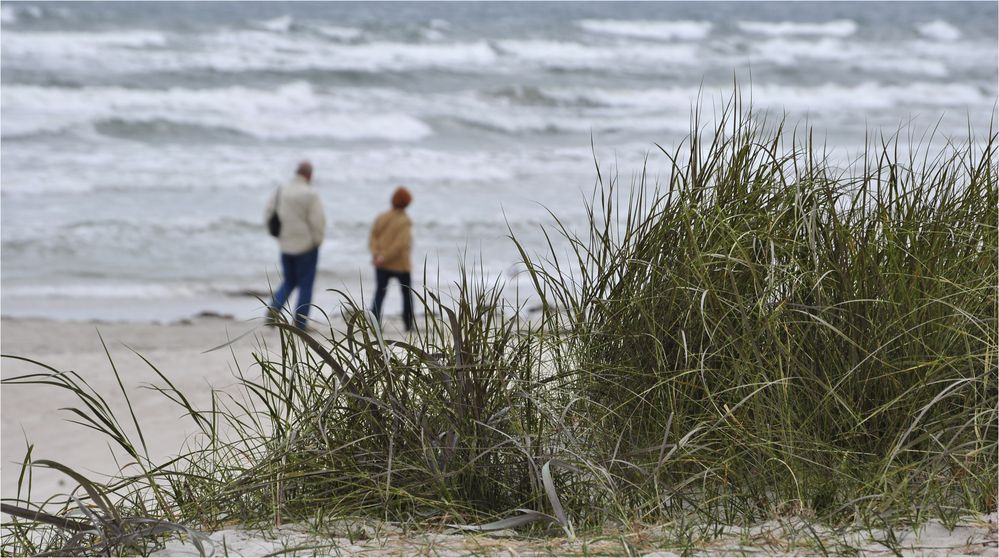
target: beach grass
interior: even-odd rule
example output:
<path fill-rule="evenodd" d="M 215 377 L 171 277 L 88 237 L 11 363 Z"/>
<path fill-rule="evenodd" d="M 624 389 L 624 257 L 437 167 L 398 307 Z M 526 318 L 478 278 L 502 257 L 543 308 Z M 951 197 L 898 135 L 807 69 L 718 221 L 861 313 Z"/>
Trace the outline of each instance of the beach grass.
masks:
<path fill-rule="evenodd" d="M 388 339 L 362 306 L 345 295 L 340 327 L 305 333 L 279 320 L 280 346 L 260 345 L 254 368 L 236 371 L 241 394 L 215 393 L 209 408 L 194 408 L 165 374 L 155 389 L 178 404 L 201 435 L 170 463 L 155 463 L 146 455 L 139 408 L 122 418 L 78 376 L 42 367 L 38 374 L 3 379 L 5 384 L 50 383 L 79 395 L 74 421 L 105 433 L 134 463 L 108 485 L 99 485 L 55 461 L 25 459 L 25 492 L 4 501 L 3 555 L 143 553 L 164 536 L 190 536 L 227 525 L 270 526 L 306 521 L 321 529 L 344 517 L 374 518 L 414 526 L 483 531 L 509 529 L 572 538 L 614 525 L 664 524 L 676 548 L 687 549 L 730 526 L 789 516 L 835 525 L 886 526 L 937 519 L 951 526 L 963 515 L 997 509 L 997 231 L 999 199 L 995 132 L 940 144 L 903 135 L 875 136 L 851 165 L 836 165 L 810 134 L 754 114 L 736 96 L 708 123 L 695 111 L 687 140 L 649 155 L 666 167 L 666 173 L 643 172 L 624 186 L 598 168 L 585 230 L 575 230 L 552 215 L 547 254 L 536 254 L 511 233 L 536 292 L 530 298 L 538 313 L 504 295 L 503 285 L 468 267 L 453 286 L 416 292 L 424 318 L 406 341 Z M 66 501 L 33 502 L 28 491 L 31 466 L 60 467 L 82 487 Z"/>

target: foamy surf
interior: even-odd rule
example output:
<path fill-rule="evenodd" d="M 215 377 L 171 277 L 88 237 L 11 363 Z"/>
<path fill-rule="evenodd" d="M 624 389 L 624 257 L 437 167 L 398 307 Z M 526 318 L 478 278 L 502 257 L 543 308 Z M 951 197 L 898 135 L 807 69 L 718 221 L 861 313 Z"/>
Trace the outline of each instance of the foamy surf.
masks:
<path fill-rule="evenodd" d="M 3 307 L 29 310 L 46 300 L 9 287 L 103 283 L 112 268 L 122 283 L 165 284 L 171 272 L 180 284 L 253 286 L 274 263 L 273 242 L 256 226 L 263 201 L 303 157 L 316 163 L 318 188 L 328 205 L 331 231 L 320 265 L 324 277 L 352 277 L 367 271 L 365 222 L 386 204 L 386 190 L 403 183 L 413 190 L 418 250 L 453 263 L 455 250 L 466 247 L 490 269 L 505 271 L 517 257 L 498 230 L 534 231 L 552 207 L 571 227 L 585 217 L 574 203 L 593 187 L 595 158 L 605 176 L 620 169 L 623 185 L 647 164 L 652 177 L 664 167 L 656 144 L 675 149 L 689 132 L 691 108 L 701 106 L 704 119 L 729 100 L 736 79 L 758 114 L 808 124 L 844 152 L 830 156 L 847 160 L 863 146 L 868 133 L 912 121 L 918 131 L 939 125 L 939 136 L 966 137 L 968 121 L 991 123 L 999 62 L 993 6 L 985 4 L 733 4 L 720 11 L 716 4 L 401 4 L 173 4 L 161 11 L 138 4 L 40 4 L 27 1 L 0 4 L 2 68 L 3 252 Z M 86 293 L 69 290 L 59 303 L 79 302 Z M 78 312 L 100 312 L 100 304 L 74 305 Z"/>
<path fill-rule="evenodd" d="M 771 36 L 817 35 L 815 36 L 847 37 L 856 33 L 858 28 L 857 23 L 851 20 L 834 20 L 836 21 L 809 23 L 784 21 L 778 22 L 744 21 L 738 23 L 738 27 L 742 30 L 750 33 Z"/>
<path fill-rule="evenodd" d="M 713 26 L 712 22 L 700 21 L 641 21 L 611 20 L 582 20 L 577 23 L 581 28 L 589 32 L 620 36 L 662 40 L 700 40 L 708 36 Z"/>
<path fill-rule="evenodd" d="M 918 25 L 917 29 L 920 34 L 926 37 L 942 41 L 954 41 L 961 38 L 962 35 L 959 29 L 947 22 L 939 19 L 931 22 Z"/>
<path fill-rule="evenodd" d="M 206 128 L 229 130 L 261 139 L 322 138 L 342 140 L 378 139 L 413 141 L 425 138 L 433 133 L 432 129 L 418 118 L 395 112 L 362 112 L 348 99 L 317 94 L 309 83 L 295 82 L 270 90 L 231 87 L 215 89 L 190 89 L 148 90 L 113 87 L 61 88 L 30 86 L 9 86 L 2 92 L 3 104 L 11 111 L 3 126 L 3 137 L 16 137 L 111 121 L 139 123 L 171 122 Z"/>

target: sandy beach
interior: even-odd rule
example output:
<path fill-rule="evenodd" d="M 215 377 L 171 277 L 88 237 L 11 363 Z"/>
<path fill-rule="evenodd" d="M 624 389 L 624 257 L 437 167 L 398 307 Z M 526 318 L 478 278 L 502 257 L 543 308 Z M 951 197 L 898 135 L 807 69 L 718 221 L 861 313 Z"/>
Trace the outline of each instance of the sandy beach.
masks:
<path fill-rule="evenodd" d="M 3 354 L 36 360 L 59 370 L 75 370 L 112 405 L 126 425 L 129 413 L 101 339 L 119 372 L 147 438 L 150 456 L 155 461 L 174 456 L 195 430 L 176 405 L 143 386 L 159 380 L 140 354 L 172 380 L 198 406 L 208 404 L 210 389 L 225 390 L 234 387 L 233 372 L 237 366 L 252 377 L 255 353 L 278 340 L 277 331 L 252 323 L 221 317 L 201 317 L 168 324 L 60 321 L 3 318 L 0 334 Z M 249 556 L 269 553 L 351 555 L 417 554 L 474 555 L 497 553 L 524 555 L 575 554 L 596 551 L 613 554 L 624 551 L 618 540 L 626 540 L 644 556 L 678 556 L 656 541 L 665 527 L 643 527 L 637 532 L 588 540 L 584 535 L 579 540 L 524 538 L 509 530 L 487 536 L 446 531 L 407 534 L 395 527 L 377 522 L 364 529 L 374 529 L 372 536 L 359 539 L 317 537 L 307 525 L 289 526 L 267 532 L 234 527 L 208 535 L 215 552 Z M 20 464 L 28 442 L 34 445 L 33 458 L 57 460 L 96 480 L 118 469 L 105 437 L 66 421 L 72 416 L 62 408 L 79 404 L 72 395 L 53 387 L 6 385 L 2 389 L 3 498 L 16 496 Z M 964 520 L 952 533 L 935 521 L 922 530 L 903 529 L 900 545 L 910 555 L 987 555 L 996 551 L 996 518 L 992 515 Z M 697 544 L 703 555 L 802 555 L 818 551 L 803 529 L 794 529 L 780 522 L 770 522 L 746 529 L 730 527 L 722 538 Z M 32 497 L 35 501 L 73 489 L 76 483 L 55 471 L 34 469 Z M 855 548 L 867 555 L 891 555 L 891 550 L 875 541 L 877 534 L 857 532 L 844 537 L 831 531 L 822 537 Z M 42 371 L 37 365 L 5 357 L 2 367 L 3 378 Z M 166 556 L 197 555 L 193 546 L 178 540 L 157 553 Z M 226 349 L 207 351 L 249 332 Z M 389 321 L 390 334 L 396 325 Z"/>
<path fill-rule="evenodd" d="M 898 539 L 894 551 L 885 541 L 889 540 L 884 529 L 836 531 L 819 526 L 809 530 L 806 521 L 795 517 L 767 521 L 748 527 L 724 526 L 716 538 L 696 541 L 687 552 L 669 542 L 669 526 L 643 525 L 622 529 L 611 528 L 600 536 L 583 536 L 571 541 L 561 537 L 528 537 L 510 530 L 482 534 L 464 533 L 449 529 L 412 532 L 394 524 L 374 521 L 340 521 L 328 536 L 316 536 L 310 525 L 291 525 L 266 532 L 235 528 L 212 533 L 206 544 L 219 555 L 224 548 L 226 556 L 316 556 L 543 556 L 630 555 L 648 558 L 664 558 L 691 555 L 719 557 L 732 556 L 812 556 L 816 555 L 911 556 L 996 556 L 996 513 L 985 516 L 964 518 L 951 531 L 934 519 L 919 528 L 901 527 L 892 533 Z M 174 541 L 153 555 L 173 557 L 198 556 L 192 545 Z M 364 533 L 360 538 L 347 532 Z"/>
<path fill-rule="evenodd" d="M 129 413 L 110 362 L 116 366 L 145 434 L 151 458 L 156 460 L 176 454 L 194 430 L 190 420 L 182 417 L 178 407 L 156 391 L 141 387 L 152 382 L 162 383 L 141 356 L 149 360 L 198 406 L 209 403 L 211 389 L 224 390 L 233 385 L 232 373 L 237 365 L 252 375 L 253 357 L 262 344 L 277 340 L 277 332 L 260 326 L 261 321 L 245 322 L 215 317 L 203 317 L 169 324 L 59 321 L 3 318 L 0 344 L 3 354 L 35 360 L 59 370 L 75 370 L 113 406 L 123 424 L 130 426 Z M 19 470 L 28 443 L 34 445 L 33 458 L 55 460 L 94 478 L 117 470 L 106 437 L 66 421 L 73 416 L 62 408 L 80 405 L 72 394 L 50 386 L 4 385 L 2 392 L 2 487 L 4 499 L 16 495 Z M 33 481 L 34 499 L 72 488 L 64 475 L 36 468 Z M 2 378 L 45 371 L 34 364 L 5 357 L 2 363 Z M 250 331 L 254 332 L 231 344 L 231 349 L 204 352 Z M 111 359 L 101 343 L 102 337 Z"/>
<path fill-rule="evenodd" d="M 111 365 L 117 368 L 146 438 L 150 458 L 156 463 L 177 454 L 196 429 L 177 405 L 146 385 L 163 383 L 150 365 L 166 375 L 197 409 L 209 406 L 211 389 L 224 391 L 235 387 L 234 371 L 238 368 L 252 378 L 256 355 L 278 342 L 278 331 L 262 326 L 262 320 L 242 321 L 223 316 L 206 315 L 168 323 L 146 323 L 3 318 L 0 324 L 0 348 L 5 356 L 26 358 L 62 371 L 75 371 L 110 404 L 129 435 L 134 434 L 128 408 Z M 52 386 L 4 385 L 2 389 L 2 497 L 15 497 L 21 463 L 29 443 L 34 446 L 32 458 L 56 460 L 96 480 L 119 469 L 105 436 L 71 422 L 73 414 L 63 409 L 80 405 L 80 401 L 71 393 Z M 32 497 L 40 500 L 72 488 L 64 475 L 37 467 L 33 472 Z M 0 363 L 0 373 L 4 379 L 27 374 L 48 372 L 34 363 L 6 357 Z M 386 317 L 385 325 L 388 335 L 399 335 L 397 319 Z M 232 341 L 227 347 L 213 350 Z"/>

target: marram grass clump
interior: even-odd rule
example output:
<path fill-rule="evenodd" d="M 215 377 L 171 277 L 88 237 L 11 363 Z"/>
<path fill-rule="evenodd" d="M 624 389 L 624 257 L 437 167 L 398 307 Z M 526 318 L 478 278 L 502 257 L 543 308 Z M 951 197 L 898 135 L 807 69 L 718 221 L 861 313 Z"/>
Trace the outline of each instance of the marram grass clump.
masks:
<path fill-rule="evenodd" d="M 540 292 L 563 311 L 548 316 L 562 329 L 576 370 L 579 422 L 602 448 L 607 474 L 632 488 L 630 512 L 669 514 L 667 503 L 686 493 L 693 503 L 713 493 L 726 513 L 742 516 L 785 509 L 806 509 L 816 514 L 847 518 L 858 512 L 933 514 L 996 508 L 996 328 L 997 196 L 995 139 L 949 148 L 931 160 L 925 151 L 898 160 L 898 136 L 870 149 L 852 169 L 836 170 L 809 141 L 783 149 L 780 125 L 771 131 L 736 110 L 723 115 L 707 145 L 693 134 L 685 151 L 663 152 L 671 163 L 661 183 L 651 187 L 642 179 L 622 207 L 613 182 L 591 208 L 590 229 L 584 237 L 572 237 L 571 264 L 555 259 L 530 265 Z"/>
<path fill-rule="evenodd" d="M 878 141 L 849 168 L 836 168 L 811 141 L 753 116 L 733 102 L 707 131 L 694 117 L 692 134 L 679 146 L 660 154 L 666 171 L 646 173 L 626 188 L 599 174 L 586 231 L 576 235 L 555 219 L 548 255 L 533 254 L 515 237 L 542 308 L 531 317 L 521 302 L 504 299 L 502 285 L 465 273 L 448 295 L 425 288 L 417 297 L 426 315 L 417 335 L 405 342 L 389 340 L 358 306 L 345 296 L 344 325 L 317 336 L 280 323 L 280 347 L 261 346 L 255 368 L 237 372 L 244 398 L 215 393 L 210 409 L 195 409 L 162 373 L 161 393 L 181 406 L 202 435 L 200 445 L 165 465 L 145 458 L 140 416 L 127 417 L 140 440 L 132 441 L 114 412 L 76 375 L 49 370 L 3 383 L 49 383 L 74 391 L 81 399 L 76 418 L 107 433 L 143 470 L 102 487 L 58 463 L 25 459 L 25 466 L 54 466 L 72 475 L 84 491 L 66 502 L 32 503 L 28 497 L 5 501 L 2 549 L 4 555 L 146 553 L 166 536 L 188 536 L 226 524 L 263 525 L 364 516 L 402 522 L 483 530 L 521 527 L 572 536 L 611 524 L 667 523 L 687 542 L 692 528 L 709 538 L 719 525 L 794 515 L 836 524 L 942 519 L 948 524 L 964 513 L 994 511 L 997 488 L 996 268 L 999 195 L 994 134 L 935 152 L 900 143 L 898 136 Z"/>

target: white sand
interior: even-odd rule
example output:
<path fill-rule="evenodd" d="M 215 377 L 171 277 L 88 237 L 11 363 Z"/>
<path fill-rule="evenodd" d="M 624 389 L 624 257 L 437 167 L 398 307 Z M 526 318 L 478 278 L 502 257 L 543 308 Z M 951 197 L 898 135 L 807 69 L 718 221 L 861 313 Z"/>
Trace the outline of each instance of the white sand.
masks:
<path fill-rule="evenodd" d="M 149 360 L 201 409 L 210 402 L 210 388 L 225 389 L 234 385 L 232 371 L 236 362 L 253 376 L 253 353 L 259 336 L 273 344 L 278 336 L 274 330 L 259 327 L 260 322 L 241 322 L 203 317 L 188 324 L 165 325 L 120 323 L 65 322 L 42 320 L 2 319 L 0 339 L 3 354 L 31 358 L 60 370 L 75 370 L 112 405 L 127 432 L 134 433 L 128 409 L 98 334 L 104 339 L 146 436 L 150 457 L 156 460 L 178 454 L 186 438 L 196 431 L 192 420 L 182 416 L 181 408 L 153 390 L 140 388 L 144 383 L 163 383 L 135 351 Z M 19 470 L 28 442 L 34 445 L 33 458 L 56 460 L 89 476 L 91 472 L 106 473 L 117 471 L 105 436 L 65 421 L 73 416 L 61 408 L 81 405 L 75 396 L 56 387 L 4 385 L 2 389 L 2 497 L 16 496 Z M 33 500 L 73 488 L 63 475 L 41 468 L 33 468 Z M 45 372 L 41 367 L 5 358 L 0 363 L 0 374 L 6 379 L 22 374 Z M 254 328 L 256 333 L 234 343 L 232 351 L 204 352 Z"/>
<path fill-rule="evenodd" d="M 143 385 L 164 383 L 139 355 L 158 368 L 199 409 L 209 409 L 211 390 L 233 390 L 237 384 L 233 375 L 237 365 L 248 378 L 260 377 L 253 355 L 261 351 L 261 341 L 269 347 L 279 346 L 277 329 L 262 327 L 262 320 L 246 321 L 208 317 L 170 324 L 82 322 L 3 318 L 0 322 L 0 353 L 32 359 L 62 371 L 71 370 L 80 374 L 109 404 L 134 443 L 139 441 L 125 400 L 110 363 L 113 359 L 144 434 L 150 458 L 158 463 L 180 453 L 186 439 L 198 432 L 192 419 L 183 415 L 182 408 L 154 390 L 144 389 Z M 2 414 L 2 447 L 0 451 L 0 496 L 8 498 L 17 496 L 17 480 L 28 443 L 35 445 L 31 458 L 57 461 L 97 481 L 118 470 L 106 436 L 67 421 L 75 416 L 61 408 L 81 406 L 75 395 L 54 386 L 3 385 L 0 395 Z M 33 502 L 74 488 L 75 484 L 59 473 L 39 467 L 33 468 L 32 498 Z M 5 379 L 25 374 L 47 372 L 43 368 L 27 362 L 5 358 L 0 361 L 0 374 Z M 386 318 L 386 336 L 402 337 L 400 319 Z M 206 352 L 239 337 L 229 348 Z M 101 336 L 106 344 L 111 361 L 102 346 Z"/>
<path fill-rule="evenodd" d="M 684 549 L 674 543 L 668 526 L 648 526 L 569 541 L 563 538 L 528 538 L 509 531 L 486 534 L 461 533 L 450 531 L 405 532 L 396 525 L 378 522 L 344 522 L 342 527 L 326 527 L 326 536 L 318 535 L 306 525 L 288 525 L 266 533 L 235 528 L 212 533 L 206 546 L 217 555 L 236 556 L 288 555 L 305 556 L 519 556 L 582 555 L 638 555 L 651 558 L 681 556 Z M 886 542 L 893 538 L 882 529 L 866 530 L 856 529 L 837 532 L 819 525 L 806 526 L 807 522 L 795 517 L 768 521 L 748 528 L 724 527 L 717 538 L 692 542 L 693 554 L 703 556 L 798 556 L 831 555 L 895 556 L 895 550 L 906 556 L 997 556 L 996 515 L 966 518 L 950 531 L 934 519 L 916 529 L 903 525 L 892 532 L 897 541 L 892 549 Z M 199 555 L 193 545 L 176 540 L 154 555 L 175 557 Z"/>

